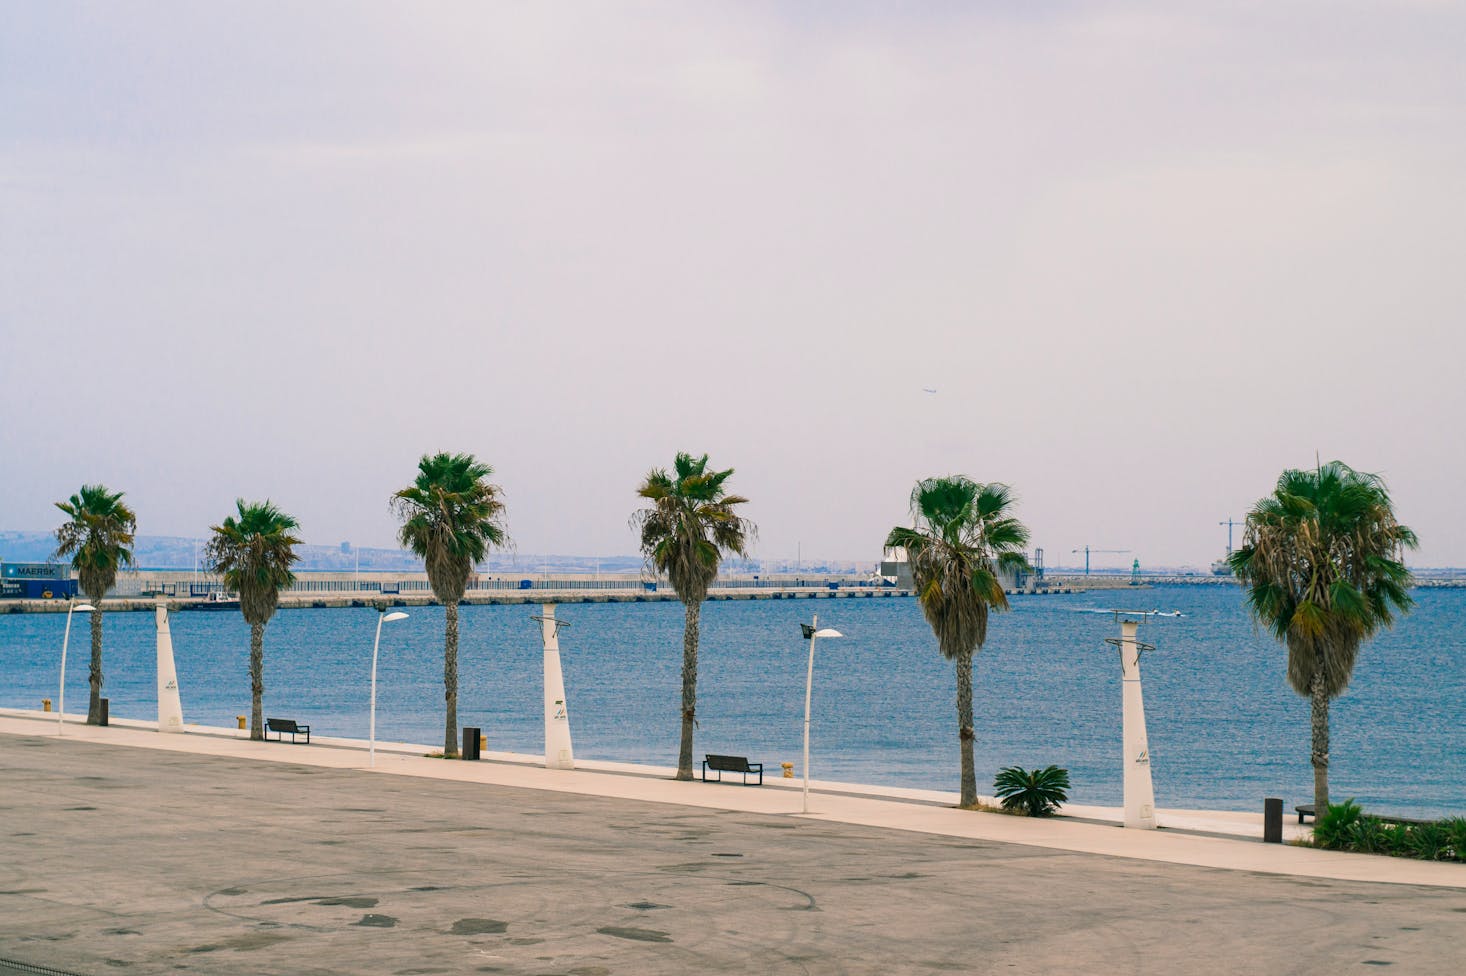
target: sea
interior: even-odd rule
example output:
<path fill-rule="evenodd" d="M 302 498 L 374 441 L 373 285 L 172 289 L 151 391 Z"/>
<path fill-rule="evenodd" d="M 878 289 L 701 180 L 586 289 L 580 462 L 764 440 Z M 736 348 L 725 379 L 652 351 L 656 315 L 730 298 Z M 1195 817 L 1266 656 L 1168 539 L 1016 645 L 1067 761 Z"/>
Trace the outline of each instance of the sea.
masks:
<path fill-rule="evenodd" d="M 980 793 L 1002 766 L 1067 767 L 1075 803 L 1119 805 L 1122 799 L 1121 692 L 1117 621 L 1102 609 L 1179 611 L 1183 616 L 1148 618 L 1139 638 L 1155 646 L 1140 663 L 1152 769 L 1158 806 L 1259 811 L 1266 796 L 1283 797 L 1288 806 L 1312 800 L 1309 703 L 1285 684 L 1286 651 L 1247 617 L 1239 588 L 1227 585 L 1165 585 L 1139 589 L 1011 598 L 1012 611 L 993 616 L 974 674 L 975 751 Z M 709 601 L 703 606 L 695 751 L 745 755 L 777 774 L 780 762 L 800 763 L 807 650 L 799 625 L 814 618 L 845 636 L 817 642 L 813 700 L 811 774 L 815 779 L 946 790 L 959 788 L 954 666 L 942 657 L 914 598 Z M 1332 704 L 1331 787 L 1333 798 L 1356 798 L 1368 811 L 1422 817 L 1466 815 L 1466 589 L 1420 589 L 1415 610 L 1362 648 L 1350 688 Z M 678 745 L 683 609 L 677 602 L 567 604 L 558 609 L 568 708 L 576 758 L 675 766 Z M 311 724 L 315 734 L 367 738 L 374 609 L 281 609 L 265 634 L 265 712 Z M 459 724 L 483 728 L 490 750 L 543 754 L 542 651 L 536 606 L 461 607 Z M 378 741 L 443 744 L 443 608 L 421 607 L 382 629 L 378 682 Z M 227 727 L 249 712 L 248 628 L 237 612 L 180 612 L 170 616 L 185 722 Z M 33 708 L 56 696 L 65 614 L 0 614 L 0 707 Z M 116 611 L 105 616 L 105 691 L 114 717 L 157 719 L 154 614 Z M 71 632 L 66 697 L 69 712 L 85 711 L 90 634 L 86 618 L 77 615 Z"/>

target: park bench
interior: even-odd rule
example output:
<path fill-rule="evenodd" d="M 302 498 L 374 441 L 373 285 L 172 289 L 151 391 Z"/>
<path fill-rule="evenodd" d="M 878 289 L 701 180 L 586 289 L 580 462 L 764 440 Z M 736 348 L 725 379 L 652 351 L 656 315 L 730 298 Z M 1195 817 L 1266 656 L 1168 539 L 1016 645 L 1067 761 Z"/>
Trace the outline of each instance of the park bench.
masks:
<path fill-rule="evenodd" d="M 304 735 L 306 744 L 310 744 L 310 726 L 305 724 L 299 724 L 295 720 L 278 718 L 266 718 L 266 740 L 271 732 L 275 732 L 278 740 L 283 741 L 283 734 L 289 733 L 295 743 L 297 735 Z"/>
<path fill-rule="evenodd" d="M 748 783 L 747 776 L 754 773 L 758 775 L 757 786 L 762 784 L 763 763 L 750 763 L 746 757 L 722 755 L 706 754 L 702 766 L 702 780 L 707 783 L 709 769 L 718 774 L 714 781 L 721 782 L 721 773 L 726 772 L 742 774 L 744 784 Z"/>
<path fill-rule="evenodd" d="M 1433 820 L 1413 818 L 1389 815 L 1369 814 L 1386 823 L 1398 826 L 1425 826 L 1438 822 Z"/>
<path fill-rule="evenodd" d="M 1389 824 L 1400 826 L 1422 826 L 1436 822 L 1430 820 L 1378 814 L 1367 814 L 1366 815 Z M 1301 825 L 1306 817 L 1316 820 L 1314 804 L 1305 804 L 1294 807 L 1298 814 L 1298 821 Z"/>

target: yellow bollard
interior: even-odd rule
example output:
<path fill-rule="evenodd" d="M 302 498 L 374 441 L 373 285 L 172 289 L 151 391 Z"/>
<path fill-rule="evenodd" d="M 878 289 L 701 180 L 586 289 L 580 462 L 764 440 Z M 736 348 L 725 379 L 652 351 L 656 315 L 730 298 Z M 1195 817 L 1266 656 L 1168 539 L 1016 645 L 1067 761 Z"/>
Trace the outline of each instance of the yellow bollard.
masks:
<path fill-rule="evenodd" d="M 239 730 L 243 730 L 246 729 L 246 716 L 240 715 L 236 716 Z"/>
<path fill-rule="evenodd" d="M 52 709 L 52 703 L 51 699 L 47 698 L 42 700 L 43 708 L 43 712 L 50 712 Z"/>
<path fill-rule="evenodd" d="M 486 734 L 480 733 L 480 752 L 487 751 L 487 738 Z"/>
<path fill-rule="evenodd" d="M 794 778 L 793 769 L 793 762 L 783 762 L 781 765 L 783 772 L 783 778 Z"/>

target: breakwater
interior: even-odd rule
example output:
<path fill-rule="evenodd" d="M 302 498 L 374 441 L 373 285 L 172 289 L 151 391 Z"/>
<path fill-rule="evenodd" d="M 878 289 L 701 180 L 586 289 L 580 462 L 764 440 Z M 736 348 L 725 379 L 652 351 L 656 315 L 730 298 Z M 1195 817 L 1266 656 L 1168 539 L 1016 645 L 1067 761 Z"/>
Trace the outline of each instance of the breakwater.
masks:
<path fill-rule="evenodd" d="M 645 592 L 544 589 L 467 594 L 460 602 L 460 606 L 507 606 L 533 604 L 583 604 L 676 602 L 680 599 L 674 591 L 662 589 Z M 351 594 L 327 593 L 281 593 L 279 600 L 280 609 L 312 609 L 441 606 L 431 592 L 369 593 L 364 591 Z M 776 589 L 709 591 L 708 601 L 747 600 L 876 599 L 911 597 L 911 590 L 884 588 L 862 590 Z M 225 607 L 207 599 L 168 597 L 120 597 L 102 601 L 105 612 L 151 611 L 161 604 L 171 611 L 238 610 L 237 604 Z M 65 612 L 68 604 L 63 600 L 22 600 L 0 601 L 0 613 Z"/>
<path fill-rule="evenodd" d="M 582 604 L 678 602 L 680 598 L 670 587 L 598 588 L 589 579 L 574 587 L 537 586 L 526 588 L 471 589 L 459 603 L 464 606 L 508 606 L 528 604 Z M 909 598 L 914 594 L 907 588 L 821 582 L 804 586 L 761 586 L 717 587 L 709 591 L 708 601 L 817 600 L 847 600 Z M 425 588 L 332 590 L 296 589 L 279 594 L 280 609 L 312 609 L 439 606 L 439 601 Z M 147 595 L 109 597 L 101 603 L 105 612 L 151 611 L 161 604 L 171 611 L 238 611 L 237 604 L 221 604 L 206 596 Z M 0 599 L 0 613 L 65 613 L 69 604 L 63 599 Z M 1084 592 L 1084 588 L 1065 585 L 1032 590 L 1008 590 L 1009 596 L 1064 595 Z"/>

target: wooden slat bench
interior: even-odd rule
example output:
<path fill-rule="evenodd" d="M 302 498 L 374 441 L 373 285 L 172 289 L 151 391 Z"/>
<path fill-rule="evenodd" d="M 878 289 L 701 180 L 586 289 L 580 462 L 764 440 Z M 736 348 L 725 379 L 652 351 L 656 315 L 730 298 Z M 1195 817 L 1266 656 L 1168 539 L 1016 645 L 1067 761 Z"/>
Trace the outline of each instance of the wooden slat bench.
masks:
<path fill-rule="evenodd" d="M 276 733 L 278 740 L 283 741 L 283 734 L 287 733 L 291 735 L 293 743 L 297 741 L 297 735 L 304 735 L 306 745 L 310 743 L 310 725 L 297 723 L 295 720 L 278 718 L 267 718 L 265 725 L 267 740 L 271 731 Z"/>
<path fill-rule="evenodd" d="M 707 783 L 709 769 L 717 773 L 716 782 L 721 782 L 721 773 L 726 772 L 742 774 L 744 785 L 748 783 L 747 775 L 756 773 L 758 777 L 756 786 L 762 784 L 763 763 L 750 763 L 746 757 L 706 754 L 702 766 L 702 780 Z"/>
<path fill-rule="evenodd" d="M 1401 826 L 1420 826 L 1430 824 L 1436 821 L 1396 816 L 1384 814 L 1372 814 L 1366 812 L 1364 815 L 1386 823 Z M 1314 804 L 1304 804 L 1294 807 L 1298 814 L 1298 821 L 1301 825 L 1306 817 L 1316 820 Z"/>

